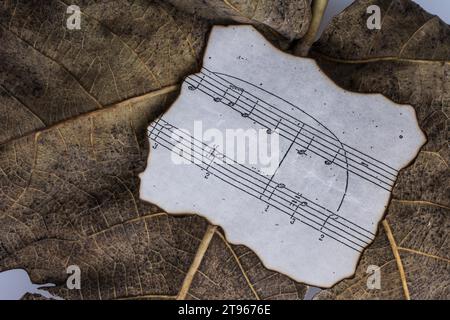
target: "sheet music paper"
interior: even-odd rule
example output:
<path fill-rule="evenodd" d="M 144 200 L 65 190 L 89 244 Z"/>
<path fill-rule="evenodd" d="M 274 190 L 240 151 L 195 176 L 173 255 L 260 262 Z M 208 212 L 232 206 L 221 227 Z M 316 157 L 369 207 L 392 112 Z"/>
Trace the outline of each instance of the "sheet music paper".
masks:
<path fill-rule="evenodd" d="M 201 71 L 186 78 L 179 97 L 166 113 L 150 125 L 148 132 L 151 145 L 147 169 L 141 175 L 140 198 L 156 204 L 169 213 L 178 214 L 194 213 L 206 217 L 210 222 L 223 228 L 230 243 L 246 245 L 256 253 L 267 267 L 285 274 L 300 282 L 327 288 L 353 274 L 362 251 L 374 239 L 378 224 L 383 215 L 399 170 L 413 160 L 426 139 L 418 125 L 414 110 L 411 106 L 397 104 L 378 94 L 356 94 L 341 89 L 325 76 L 312 59 L 295 57 L 277 50 L 250 26 L 214 27 L 211 33 Z M 230 141 L 227 130 L 252 129 L 262 134 L 263 139 L 278 138 L 269 151 L 280 154 L 274 167 L 237 160 L 227 153 L 235 149 L 208 141 L 208 129 L 222 132 L 227 145 Z M 244 152 L 248 153 L 257 145 L 249 143 Z"/>

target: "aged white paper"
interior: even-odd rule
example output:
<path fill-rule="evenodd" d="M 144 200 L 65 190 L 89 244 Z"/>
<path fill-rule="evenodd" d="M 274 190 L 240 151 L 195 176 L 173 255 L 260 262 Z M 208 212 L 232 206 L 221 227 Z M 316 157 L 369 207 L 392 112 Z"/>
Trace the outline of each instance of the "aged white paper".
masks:
<path fill-rule="evenodd" d="M 210 36 L 201 72 L 188 77 L 183 84 L 180 96 L 167 112 L 150 126 L 148 132 L 151 146 L 147 169 L 141 175 L 140 198 L 156 204 L 168 212 L 176 214 L 196 213 L 207 218 L 211 223 L 222 226 L 230 242 L 248 246 L 258 255 L 267 267 L 283 273 L 298 281 L 321 287 L 328 287 L 353 274 L 362 251 L 373 239 L 388 202 L 398 171 L 412 160 L 426 140 L 418 125 L 414 110 L 409 106 L 396 104 L 381 95 L 351 93 L 338 87 L 322 73 L 313 60 L 291 56 L 276 49 L 250 26 L 214 27 Z M 246 159 L 239 161 L 227 153 L 232 152 L 239 154 L 226 132 L 241 129 L 261 133 L 260 140 L 250 142 L 243 151 L 248 157 L 262 140 L 271 140 L 270 151 L 277 155 L 275 165 Z M 224 144 L 217 143 L 217 132 L 222 133 Z"/>

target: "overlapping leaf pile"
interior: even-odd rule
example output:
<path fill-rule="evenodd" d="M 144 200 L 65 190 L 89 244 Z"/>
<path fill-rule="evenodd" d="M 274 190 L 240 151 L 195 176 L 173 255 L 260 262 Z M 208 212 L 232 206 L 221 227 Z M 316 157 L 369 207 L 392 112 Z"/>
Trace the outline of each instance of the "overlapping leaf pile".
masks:
<path fill-rule="evenodd" d="M 139 175 L 144 169 L 148 153 L 148 144 L 145 133 L 146 126 L 174 100 L 182 77 L 198 70 L 210 25 L 217 22 L 252 23 L 270 37 L 285 44 L 302 37 L 308 29 L 310 17 L 308 1 L 196 0 L 177 1 L 123 0 L 97 1 L 16 1 L 5 1 L 0 7 L 0 269 L 25 268 L 35 283 L 56 283 L 53 293 L 69 299 L 175 298 L 202 299 L 227 298 L 272 298 L 303 299 L 306 286 L 265 268 L 253 252 L 244 247 L 228 244 L 221 231 L 197 216 L 172 217 L 153 205 L 138 200 Z M 430 140 L 414 163 L 402 173 L 396 186 L 386 219 L 375 241 L 364 253 L 354 279 L 346 280 L 320 294 L 321 298 L 423 297 L 444 298 L 449 296 L 448 221 L 449 206 L 448 133 L 450 31 L 448 26 L 407 1 L 358 1 L 336 19 L 312 52 L 329 76 L 344 87 L 363 92 L 380 92 L 400 103 L 410 103 L 416 108 L 421 126 Z M 377 32 L 365 29 L 365 9 L 371 2 L 382 6 L 383 28 Z M 381 265 L 382 290 L 367 291 L 365 270 L 369 264 Z M 82 268 L 82 290 L 66 290 L 66 266 L 77 264 Z M 81 30 L 68 30 L 65 25 L 67 5 L 77 4 L 82 10 Z"/>
<path fill-rule="evenodd" d="M 81 30 L 67 30 L 65 24 L 68 2 L 54 0 L 50 1 L 8 1 L 0 6 L 0 237 L 0 269 L 25 268 L 35 283 L 51 282 L 57 285 L 52 292 L 64 298 L 80 299 L 165 298 L 302 298 L 306 287 L 291 280 L 285 276 L 265 269 L 254 254 L 245 248 L 228 244 L 220 231 L 197 216 L 171 217 L 155 206 L 139 200 L 138 193 L 139 183 L 138 174 L 144 170 L 148 153 L 148 144 L 145 131 L 149 123 L 167 107 L 175 96 L 181 79 L 198 69 L 211 21 L 179 10 L 163 1 L 70 1 L 82 9 Z M 308 23 L 309 12 L 305 1 L 298 1 L 298 17 L 306 20 L 293 20 L 286 16 L 276 16 L 274 28 L 291 23 L 296 26 Z M 66 266 L 76 264 L 82 269 L 82 290 L 66 290 Z M 236 5 L 249 14 L 252 1 L 236 1 Z M 276 1 L 266 1 L 264 6 L 274 6 Z"/>

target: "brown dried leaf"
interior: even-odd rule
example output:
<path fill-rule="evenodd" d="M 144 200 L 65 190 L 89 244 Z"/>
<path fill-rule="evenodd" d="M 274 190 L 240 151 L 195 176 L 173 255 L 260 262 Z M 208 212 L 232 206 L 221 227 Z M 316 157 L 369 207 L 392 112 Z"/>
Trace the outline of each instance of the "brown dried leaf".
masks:
<path fill-rule="evenodd" d="M 381 230 L 373 244 L 364 252 L 354 278 L 346 280 L 332 288 L 319 294 L 318 298 L 345 298 L 349 299 L 372 298 L 429 298 L 448 299 L 450 295 L 450 248 L 448 240 L 450 201 L 449 141 L 448 137 L 450 96 L 450 27 L 435 16 L 430 15 L 410 0 L 358 0 L 334 19 L 314 48 L 312 54 L 326 73 L 344 88 L 358 92 L 381 93 L 398 103 L 410 104 L 415 108 L 420 125 L 427 135 L 428 141 L 414 162 L 400 173 L 393 191 L 393 197 Z M 369 30 L 366 26 L 366 8 L 373 3 L 381 7 L 382 30 Z M 381 290 L 369 290 L 366 285 L 367 277 L 366 270 L 369 265 L 381 266 Z"/>
<path fill-rule="evenodd" d="M 14 0 L 4 2 L 0 7 L 0 36 L 2 43 L 0 50 L 0 143 L 13 139 L 81 114 L 94 110 L 180 82 L 183 77 L 196 71 L 205 44 L 207 33 L 212 22 L 181 11 L 162 0 L 140 0 L 131 2 L 124 0 L 95 1 L 91 0 L 77 0 L 23 1 Z M 259 18 L 270 17 L 268 21 L 253 20 L 248 22 L 261 26 L 267 25 L 281 32 L 292 26 L 296 27 L 296 37 L 301 35 L 309 20 L 307 1 L 303 0 L 287 6 L 270 0 L 260 4 L 256 13 Z M 68 5 L 78 5 L 81 10 L 81 30 L 67 30 L 66 21 L 69 16 L 66 12 Z M 233 18 L 238 18 L 240 14 L 235 11 Z M 212 2 L 210 8 L 220 5 Z"/>
<path fill-rule="evenodd" d="M 282 274 L 266 269 L 255 253 L 244 246 L 237 246 L 229 244 L 226 240 L 224 236 L 220 231 L 214 230 L 209 246 L 190 286 L 189 290 L 185 292 L 188 299 L 287 299 L 291 300 L 296 299 L 303 299 L 306 290 L 306 286 L 295 282 L 286 276 Z"/>
<path fill-rule="evenodd" d="M 193 291 L 203 290 L 202 298 L 241 298 L 276 297 L 301 298 L 305 288 L 282 275 L 266 270 L 252 252 L 245 255 L 252 259 L 223 259 L 230 256 L 229 245 L 220 238 L 221 249 L 209 248 L 210 241 L 218 242 L 219 233 L 203 219 L 196 216 L 172 217 L 160 211 L 156 206 L 139 201 L 138 192 L 138 174 L 144 170 L 148 152 L 148 144 L 145 132 L 148 123 L 164 110 L 177 91 L 177 85 L 183 77 L 196 69 L 211 22 L 180 11 L 163 1 L 138 0 L 131 3 L 124 0 L 96 1 L 70 1 L 82 10 L 82 29 L 70 32 L 65 26 L 67 3 L 63 0 L 47 1 L 8 1 L 0 6 L 0 124 L 0 271 L 15 268 L 25 268 L 35 283 L 56 283 L 51 292 L 64 298 L 81 299 L 154 299 L 193 298 Z M 198 284 L 198 268 L 212 262 L 223 263 L 214 275 L 221 288 Z M 271 27 L 285 29 L 287 17 L 300 28 L 307 24 L 308 15 L 297 11 L 293 17 L 287 11 L 285 15 L 272 15 Z M 80 265 L 82 272 L 82 290 L 66 290 L 66 267 L 72 264 Z M 271 275 L 270 279 L 258 281 L 264 274 Z M 255 25 L 261 26 L 264 22 L 254 20 Z M 28 294 L 25 299 L 40 298 Z"/>
<path fill-rule="evenodd" d="M 51 292 L 67 299 L 120 299 L 125 298 L 154 299 L 194 298 L 194 293 L 203 298 L 244 298 L 251 299 L 285 294 L 290 298 L 301 298 L 305 286 L 295 283 L 286 277 L 266 270 L 257 258 L 231 258 L 230 247 L 203 218 L 195 216 L 173 217 L 161 212 L 157 207 L 139 200 L 139 183 L 138 174 L 144 170 L 148 152 L 148 144 L 145 132 L 148 122 L 155 118 L 174 96 L 177 88 L 172 87 L 141 97 L 125 101 L 100 111 L 95 111 L 44 130 L 15 140 L 0 146 L 0 271 L 18 268 L 26 269 L 34 283 L 55 283 L 56 287 Z M 81 290 L 67 290 L 66 285 L 66 267 L 75 264 L 82 269 Z M 197 269 L 204 270 L 203 275 L 213 270 L 215 281 L 221 285 L 216 287 L 198 281 L 199 273 Z M 263 274 L 272 274 L 271 278 L 259 281 Z M 255 254 L 247 252 L 248 257 Z"/>
<path fill-rule="evenodd" d="M 61 0 L 47 1 L 8 1 L 0 6 L 0 35 L 2 42 L 0 49 L 0 96 L 1 116 L 0 143 L 27 133 L 93 110 L 179 82 L 184 75 L 193 71 L 204 44 L 208 23 L 178 11 L 161 1 L 135 1 L 132 6 L 126 1 L 70 1 L 79 6 L 82 12 L 81 21 L 81 30 L 68 30 L 66 26 L 68 4 Z"/>
<path fill-rule="evenodd" d="M 311 17 L 311 12 L 309 2 L 304 0 L 291 1 L 269 0 L 169 0 L 173 5 L 186 11 L 203 17 L 216 23 L 227 23 L 234 22 L 248 24 L 252 24 L 267 31 L 269 29 L 278 33 L 290 40 L 301 38 L 308 30 Z"/>

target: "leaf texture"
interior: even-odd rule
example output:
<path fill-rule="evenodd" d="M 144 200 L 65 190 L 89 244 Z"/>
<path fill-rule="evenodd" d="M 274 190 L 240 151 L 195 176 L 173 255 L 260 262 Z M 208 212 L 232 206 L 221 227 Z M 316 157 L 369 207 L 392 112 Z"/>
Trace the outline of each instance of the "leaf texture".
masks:
<path fill-rule="evenodd" d="M 448 299 L 450 295 L 450 245 L 448 239 L 450 204 L 449 138 L 450 74 L 450 27 L 435 16 L 430 15 L 412 1 L 406 0 L 366 0 L 355 2 L 334 19 L 314 48 L 311 54 L 330 77 L 341 86 L 349 90 L 366 93 L 380 93 L 400 104 L 411 104 L 415 108 L 420 126 L 427 135 L 428 141 L 411 165 L 401 171 L 393 191 L 393 196 L 384 221 L 374 242 L 363 254 L 354 278 L 345 280 L 333 288 L 321 292 L 317 298 L 363 299 L 368 298 L 396 299 L 400 298 L 415 299 Z M 378 5 L 381 9 L 382 24 L 380 30 L 370 30 L 365 26 L 367 18 L 366 9 L 370 5 Z M 381 290 L 368 290 L 366 283 L 369 276 L 366 272 L 369 264 L 381 267 Z"/>

